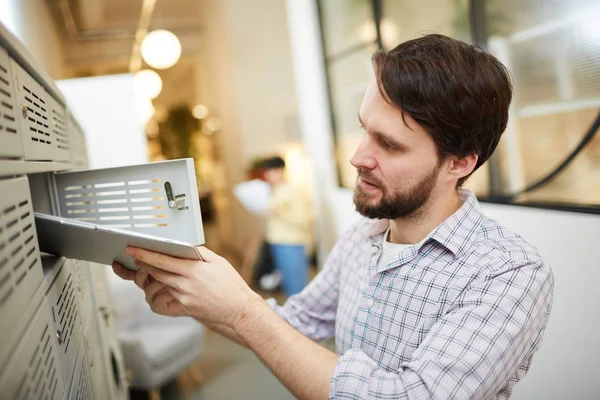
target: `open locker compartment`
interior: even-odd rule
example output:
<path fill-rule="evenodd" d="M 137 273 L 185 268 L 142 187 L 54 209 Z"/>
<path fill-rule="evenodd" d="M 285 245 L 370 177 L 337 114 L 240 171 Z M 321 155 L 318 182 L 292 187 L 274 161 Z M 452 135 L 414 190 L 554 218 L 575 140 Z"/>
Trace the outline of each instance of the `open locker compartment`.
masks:
<path fill-rule="evenodd" d="M 180 159 L 132 166 L 64 172 L 52 174 L 59 217 L 138 232 L 150 235 L 182 241 L 197 245 L 204 244 L 204 235 L 193 159 Z"/>

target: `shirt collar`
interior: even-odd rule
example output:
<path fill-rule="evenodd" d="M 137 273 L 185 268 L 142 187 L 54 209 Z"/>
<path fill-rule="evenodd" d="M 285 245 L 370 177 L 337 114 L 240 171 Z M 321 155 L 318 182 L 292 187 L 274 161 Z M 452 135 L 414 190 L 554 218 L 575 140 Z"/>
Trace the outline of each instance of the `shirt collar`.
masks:
<path fill-rule="evenodd" d="M 477 198 L 471 190 L 461 188 L 457 191 L 462 204 L 458 210 L 439 225 L 420 242 L 420 246 L 426 243 L 430 240 L 434 240 L 449 250 L 456 256 L 462 253 L 475 239 L 475 235 L 483 217 Z M 367 230 L 368 237 L 380 235 L 386 231 L 390 224 L 390 220 L 373 220 Z"/>

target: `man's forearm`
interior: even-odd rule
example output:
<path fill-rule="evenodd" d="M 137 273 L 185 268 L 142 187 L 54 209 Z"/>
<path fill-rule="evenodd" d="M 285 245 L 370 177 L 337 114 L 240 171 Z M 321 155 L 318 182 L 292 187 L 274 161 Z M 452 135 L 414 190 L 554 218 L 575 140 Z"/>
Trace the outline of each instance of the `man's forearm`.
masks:
<path fill-rule="evenodd" d="M 236 334 L 261 360 L 278 379 L 299 399 L 328 399 L 330 384 L 339 356 L 307 338 L 282 319 L 261 299 L 257 297 L 236 325 Z"/>
<path fill-rule="evenodd" d="M 240 345 L 247 348 L 248 346 L 237 334 L 233 329 L 222 325 L 213 324 L 205 322 L 200 322 L 204 325 L 211 330 L 223 336 L 224 336 Z"/>

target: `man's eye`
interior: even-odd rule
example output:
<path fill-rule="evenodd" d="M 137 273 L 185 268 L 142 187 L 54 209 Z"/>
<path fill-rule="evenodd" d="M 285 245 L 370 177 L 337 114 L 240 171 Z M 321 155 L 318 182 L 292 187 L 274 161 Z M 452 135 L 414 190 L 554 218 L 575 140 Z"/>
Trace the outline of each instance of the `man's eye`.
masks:
<path fill-rule="evenodd" d="M 388 150 L 395 150 L 396 148 L 397 147 L 384 140 L 380 140 L 380 143 L 382 147 Z"/>

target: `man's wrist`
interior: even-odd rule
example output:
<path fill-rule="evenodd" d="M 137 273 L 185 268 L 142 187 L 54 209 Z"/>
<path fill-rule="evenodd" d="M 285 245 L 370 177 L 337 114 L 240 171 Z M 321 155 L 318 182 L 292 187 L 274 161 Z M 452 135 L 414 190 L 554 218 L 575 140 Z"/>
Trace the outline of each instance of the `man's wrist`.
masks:
<path fill-rule="evenodd" d="M 245 339 L 245 336 L 253 329 L 255 329 L 262 316 L 271 311 L 271 307 L 257 294 L 253 292 L 249 297 L 244 306 L 239 316 L 234 323 L 232 327 L 239 337 Z"/>

